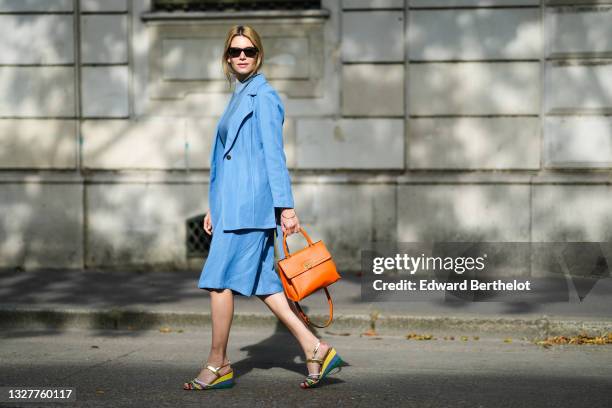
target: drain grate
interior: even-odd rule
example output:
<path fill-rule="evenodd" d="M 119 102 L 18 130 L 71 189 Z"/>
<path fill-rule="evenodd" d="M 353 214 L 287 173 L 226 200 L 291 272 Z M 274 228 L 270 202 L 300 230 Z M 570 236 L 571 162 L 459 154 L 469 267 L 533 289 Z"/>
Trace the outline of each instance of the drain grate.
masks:
<path fill-rule="evenodd" d="M 203 214 L 187 219 L 186 224 L 186 240 L 187 256 L 188 258 L 203 257 L 207 257 L 209 252 L 210 245 L 212 237 L 205 232 L 203 228 L 203 221 L 206 214 Z"/>

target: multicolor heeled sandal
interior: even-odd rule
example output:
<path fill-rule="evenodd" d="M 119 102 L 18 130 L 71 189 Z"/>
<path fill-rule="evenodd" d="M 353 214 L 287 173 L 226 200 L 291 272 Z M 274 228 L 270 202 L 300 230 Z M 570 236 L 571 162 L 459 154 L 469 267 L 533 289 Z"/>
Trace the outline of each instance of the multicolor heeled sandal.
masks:
<path fill-rule="evenodd" d="M 325 355 L 322 359 L 316 359 L 315 357 L 320 345 L 319 341 L 314 349 L 313 357 L 306 360 L 306 362 L 314 362 L 322 365 L 320 373 L 308 374 L 307 378 L 299 385 L 303 389 L 312 388 L 316 386 L 335 368 L 340 367 L 343 361 L 342 360 L 333 347 L 330 347 Z"/>
<path fill-rule="evenodd" d="M 184 383 L 183 388 L 185 390 L 201 390 L 216 389 L 231 388 L 235 384 L 234 379 L 234 371 L 233 369 L 226 374 L 222 375 L 219 372 L 220 369 L 230 364 L 229 360 L 227 363 L 218 367 L 215 367 L 211 365 L 206 365 L 206 368 L 215 374 L 217 378 L 209 384 L 207 384 L 197 379 L 197 377 L 187 383 Z"/>

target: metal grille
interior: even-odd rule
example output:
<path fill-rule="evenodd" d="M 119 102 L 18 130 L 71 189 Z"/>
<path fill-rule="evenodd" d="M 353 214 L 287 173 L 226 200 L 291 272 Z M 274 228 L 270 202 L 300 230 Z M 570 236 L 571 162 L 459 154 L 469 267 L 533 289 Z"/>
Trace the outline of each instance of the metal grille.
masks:
<path fill-rule="evenodd" d="M 168 12 L 173 11 L 233 11 L 266 10 L 296 10 L 317 9 L 321 9 L 321 1 L 305 0 L 268 0 L 264 1 L 252 0 L 154 0 L 153 5 L 153 11 L 164 11 Z"/>
<path fill-rule="evenodd" d="M 197 257 L 207 257 L 209 252 L 210 244 L 212 237 L 205 232 L 203 228 L 203 222 L 205 214 L 189 218 L 186 222 L 186 236 L 187 256 L 188 258 Z"/>

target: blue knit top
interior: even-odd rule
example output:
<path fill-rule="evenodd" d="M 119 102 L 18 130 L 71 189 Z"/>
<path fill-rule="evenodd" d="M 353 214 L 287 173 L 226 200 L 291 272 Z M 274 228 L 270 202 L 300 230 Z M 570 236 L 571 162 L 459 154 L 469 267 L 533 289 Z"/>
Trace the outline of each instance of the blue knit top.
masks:
<path fill-rule="evenodd" d="M 229 127 L 229 119 L 239 105 L 241 101 L 245 94 L 242 92 L 246 86 L 255 76 L 260 75 L 260 73 L 256 73 L 247 79 L 243 82 L 236 80 L 236 86 L 231 98 L 226 112 L 221 119 L 219 125 L 219 131 L 221 143 L 225 146 L 228 131 Z"/>

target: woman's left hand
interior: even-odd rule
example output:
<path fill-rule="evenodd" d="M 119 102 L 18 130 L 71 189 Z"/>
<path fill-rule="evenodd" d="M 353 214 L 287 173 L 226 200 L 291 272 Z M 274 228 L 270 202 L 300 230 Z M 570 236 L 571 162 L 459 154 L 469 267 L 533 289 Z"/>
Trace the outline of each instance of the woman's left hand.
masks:
<path fill-rule="evenodd" d="M 299 232 L 301 228 L 299 222 L 297 215 L 294 209 L 290 208 L 286 208 L 281 213 L 281 227 L 282 231 L 288 235 Z"/>

